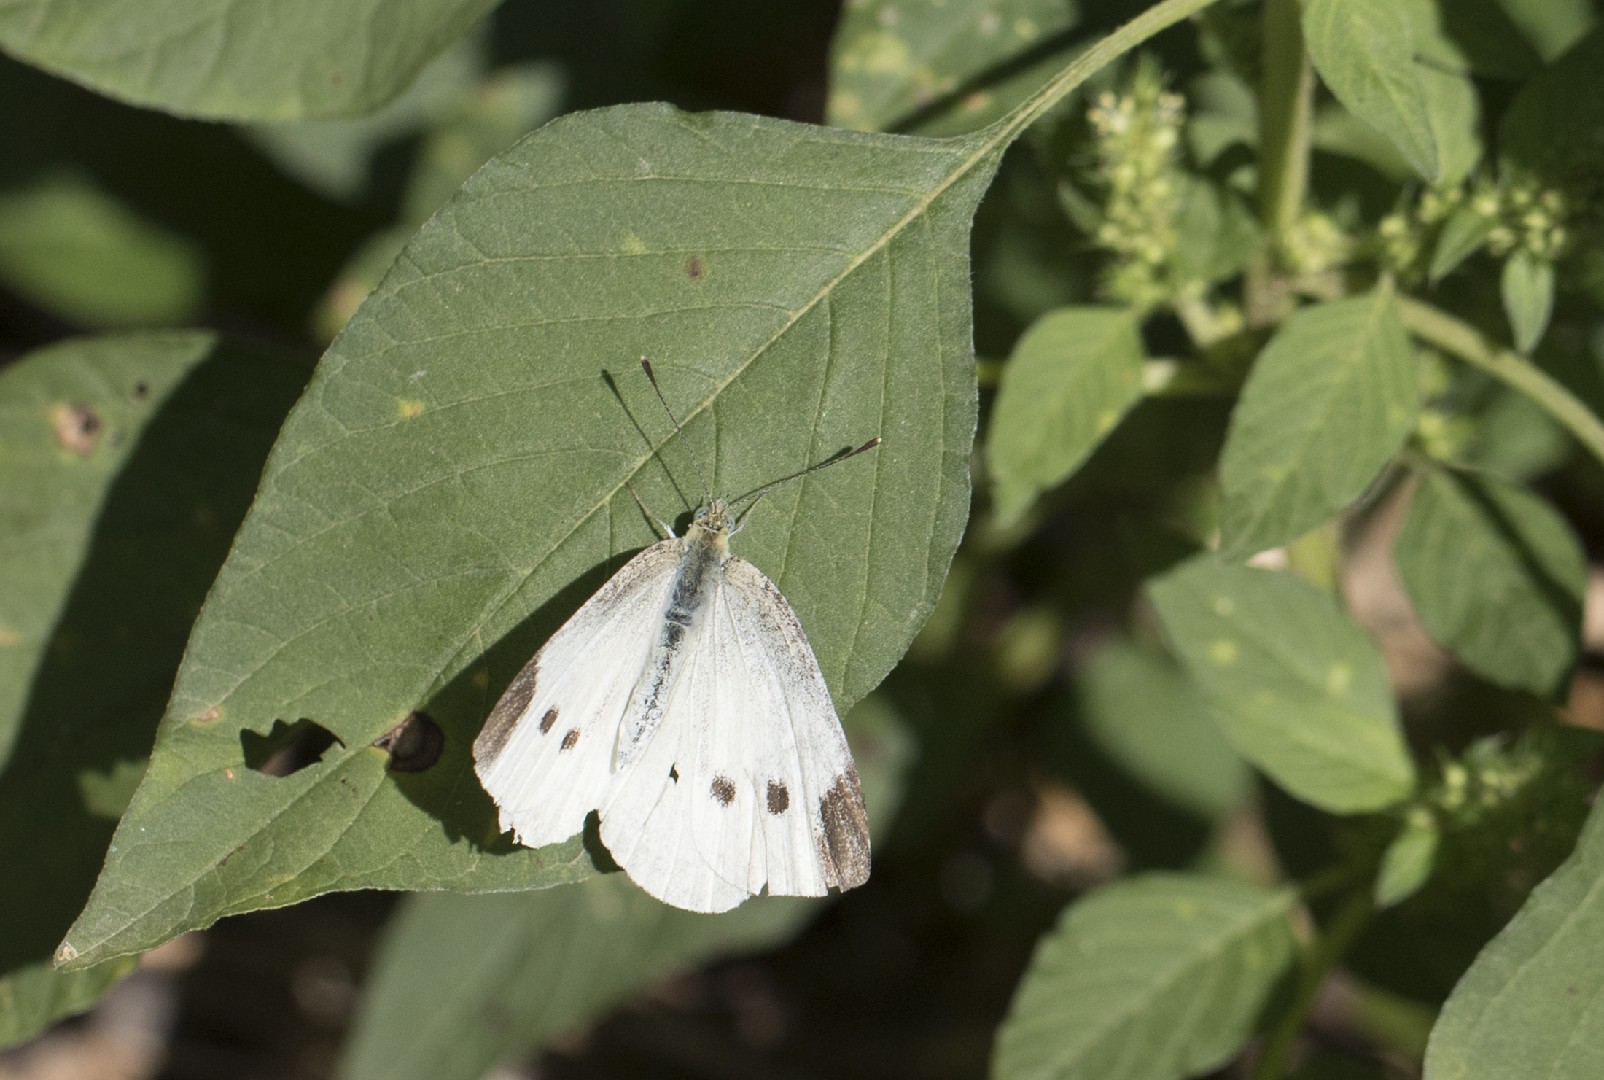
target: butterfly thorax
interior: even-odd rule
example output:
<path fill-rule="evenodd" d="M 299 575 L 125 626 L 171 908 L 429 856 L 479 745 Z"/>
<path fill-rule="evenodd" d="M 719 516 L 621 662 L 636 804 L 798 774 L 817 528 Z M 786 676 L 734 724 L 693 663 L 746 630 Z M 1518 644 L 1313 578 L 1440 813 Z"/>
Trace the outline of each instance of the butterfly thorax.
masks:
<path fill-rule="evenodd" d="M 659 723 L 683 664 L 713 605 L 711 600 L 722 578 L 722 566 L 730 559 L 729 537 L 733 529 L 728 509 L 722 500 L 716 499 L 698 511 L 685 535 L 681 538 L 682 552 L 654 645 L 633 692 L 620 732 L 615 768 L 629 764 L 641 751 Z"/>

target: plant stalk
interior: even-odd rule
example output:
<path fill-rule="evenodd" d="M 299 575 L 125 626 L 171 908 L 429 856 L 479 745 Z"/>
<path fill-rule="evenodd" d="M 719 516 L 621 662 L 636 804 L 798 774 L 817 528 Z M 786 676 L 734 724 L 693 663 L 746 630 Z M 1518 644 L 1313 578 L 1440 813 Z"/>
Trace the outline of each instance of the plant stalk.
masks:
<path fill-rule="evenodd" d="M 1008 145 L 1026 129 L 1063 100 L 1089 77 L 1123 54 L 1159 32 L 1217 1 L 1215 0 L 1163 0 L 1107 35 L 1065 67 L 1061 72 L 987 129 L 988 135 L 983 148 L 988 151 Z"/>
<path fill-rule="evenodd" d="M 1511 350 L 1499 346 L 1470 325 L 1428 304 L 1400 295 L 1398 302 L 1405 327 L 1421 340 L 1489 373 L 1533 400 L 1571 433 L 1600 463 L 1604 463 L 1604 423 L 1564 386 Z"/>
<path fill-rule="evenodd" d="M 1321 985 L 1364 927 L 1374 908 L 1374 901 L 1367 883 L 1353 890 L 1324 929 L 1302 954 L 1297 987 L 1291 1004 L 1267 1039 L 1251 1073 L 1251 1080 L 1280 1080 L 1287 1075 L 1291 1053 L 1315 1002 Z"/>

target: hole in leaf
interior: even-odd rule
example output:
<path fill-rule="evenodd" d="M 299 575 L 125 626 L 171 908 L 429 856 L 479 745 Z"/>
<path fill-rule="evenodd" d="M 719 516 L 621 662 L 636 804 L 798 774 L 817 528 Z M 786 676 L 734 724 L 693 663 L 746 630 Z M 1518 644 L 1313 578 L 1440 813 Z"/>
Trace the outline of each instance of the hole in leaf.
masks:
<path fill-rule="evenodd" d="M 277 720 L 265 736 L 248 730 L 241 731 L 240 739 L 245 764 L 254 771 L 276 777 L 285 777 L 318 762 L 329 748 L 340 741 L 332 732 L 308 718 L 300 718 L 293 723 Z"/>
<path fill-rule="evenodd" d="M 390 754 L 389 769 L 400 772 L 421 772 L 432 766 L 439 758 L 443 749 L 444 737 L 442 730 L 428 715 L 420 711 L 414 711 L 372 744 Z"/>

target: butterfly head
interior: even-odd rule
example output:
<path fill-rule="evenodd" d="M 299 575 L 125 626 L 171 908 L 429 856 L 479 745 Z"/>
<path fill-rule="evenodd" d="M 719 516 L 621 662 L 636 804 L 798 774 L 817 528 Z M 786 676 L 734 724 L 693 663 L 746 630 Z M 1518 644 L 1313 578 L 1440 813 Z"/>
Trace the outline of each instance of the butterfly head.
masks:
<path fill-rule="evenodd" d="M 694 515 L 688 537 L 707 543 L 727 552 L 729 537 L 738 529 L 738 522 L 723 499 L 715 497 L 706 505 L 698 509 Z"/>

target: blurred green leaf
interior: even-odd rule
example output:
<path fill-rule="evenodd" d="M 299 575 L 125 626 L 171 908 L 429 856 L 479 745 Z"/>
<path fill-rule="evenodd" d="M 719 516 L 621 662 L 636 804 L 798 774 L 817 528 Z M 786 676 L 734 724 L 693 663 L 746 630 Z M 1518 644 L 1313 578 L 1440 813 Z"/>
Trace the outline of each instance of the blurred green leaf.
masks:
<path fill-rule="evenodd" d="M 1542 57 L 1508 11 L 1509 0 L 1406 0 L 1414 26 L 1431 26 L 1435 40 L 1427 56 L 1451 71 L 1470 70 L 1479 75 L 1501 78 L 1519 78 L 1529 76 L 1543 65 Z"/>
<path fill-rule="evenodd" d="M 1401 580 L 1427 632 L 1479 674 L 1501 685 L 1549 696 L 1560 691 L 1576 660 L 1587 571 L 1584 553 L 1563 517 L 1537 495 L 1491 476 L 1435 469 L 1422 476 L 1394 545 L 1394 557 Z"/>
<path fill-rule="evenodd" d="M 1296 899 L 1292 892 L 1191 875 L 1152 873 L 1107 886 L 1072 904 L 1039 945 L 998 1034 L 991 1075 L 997 1080 L 1166 1080 L 1205 1073 L 1223 1064 L 1244 1045 L 1265 1002 L 1292 960 L 1293 944 L 1289 916 Z"/>
<path fill-rule="evenodd" d="M 337 1075 L 347 1080 L 478 1080 L 497 1062 L 541 1046 L 667 974 L 721 955 L 749 951 L 783 941 L 823 908 L 819 900 L 783 897 L 757 899 L 729 913 L 710 916 L 671 908 L 642 893 L 622 873 L 613 873 L 565 888 L 487 896 L 429 895 L 410 898 L 388 930 Z M 911 756 L 912 744 L 882 695 L 871 695 L 844 722 L 853 742 L 876 842 L 885 835 L 901 793 L 900 774 Z"/>
<path fill-rule="evenodd" d="M 991 424 L 987 460 L 994 485 L 997 517 L 1004 525 L 1018 519 L 1043 491 L 1065 480 L 1110 432 L 1142 395 L 1143 352 L 1136 314 L 1129 309 L 1106 307 L 1065 308 L 1043 316 L 1021 337 L 1003 371 Z"/>
<path fill-rule="evenodd" d="M 1546 331 L 1553 307 L 1555 284 L 1555 271 L 1552 263 L 1524 251 L 1516 251 L 1504 263 L 1501 279 L 1501 295 L 1506 315 L 1509 321 L 1516 350 L 1524 354 L 1530 353 Z"/>
<path fill-rule="evenodd" d="M 1436 89 L 1428 86 L 1424 66 L 1419 62 L 1413 26 L 1407 10 L 1393 0 L 1310 0 L 1304 5 L 1303 28 L 1309 55 L 1326 84 L 1346 108 L 1384 134 L 1398 149 L 1422 177 L 1436 181 L 1445 171 L 1445 148 L 1439 145 L 1438 119 L 1434 114 Z"/>
<path fill-rule="evenodd" d="M 1177 243 L 1169 256 L 1173 273 L 1179 283 L 1210 285 L 1234 277 L 1244 269 L 1260 247 L 1260 237 L 1256 218 L 1243 197 L 1233 189 L 1191 176 L 1186 182 L 1175 222 Z"/>
<path fill-rule="evenodd" d="M 832 41 L 828 122 L 836 126 L 864 130 L 915 130 L 925 134 L 959 134 L 974 131 L 1004 115 L 1066 64 L 1066 36 L 1081 21 L 1079 0 L 952 0 L 948 3 L 906 4 L 888 0 L 849 0 Z"/>
<path fill-rule="evenodd" d="M 1257 358 L 1234 411 L 1220 462 L 1223 550 L 1242 556 L 1294 540 L 1361 495 L 1411 432 L 1419 405 L 1413 357 L 1391 290 L 1383 286 L 1371 294 L 1318 304 L 1291 315 Z"/>
<path fill-rule="evenodd" d="M 115 824 L 139 777 L 191 623 L 247 506 L 268 447 L 308 370 L 221 344 L 208 333 L 161 333 L 72 341 L 33 353 L 0 374 L 0 640 L 0 861 L 7 869 L 0 907 L 0 1045 L 26 1038 L 59 1016 L 86 1007 L 132 964 L 114 960 L 80 972 L 56 973 L 51 954 L 90 890 Z"/>
<path fill-rule="evenodd" d="M 1433 250 L 1428 273 L 1433 282 L 1438 281 L 1451 272 L 1484 244 L 1498 224 L 1497 218 L 1477 211 L 1473 206 L 1466 205 L 1455 210 L 1444 223 Z"/>
<path fill-rule="evenodd" d="M 485 66 L 484 46 L 477 35 L 470 35 L 431 61 L 401 95 L 370 114 L 356 118 L 256 124 L 241 127 L 242 134 L 269 156 L 281 169 L 328 198 L 350 203 L 359 200 L 368 189 L 373 155 L 383 147 L 419 131 L 448 113 L 465 93 L 469 93 Z"/>
<path fill-rule="evenodd" d="M 493 8 L 495 0 L 349 0 L 334 5 L 316 0 L 198 0 L 131 7 L 120 0 L 10 0 L 0 8 L 0 47 L 25 61 L 119 99 L 190 116 L 262 121 L 361 115 L 396 97 L 429 61 L 460 38 L 476 18 Z"/>
<path fill-rule="evenodd" d="M 1441 837 L 1437 822 L 1429 812 L 1421 811 L 1407 816 L 1403 828 L 1384 851 L 1374 890 L 1374 898 L 1378 907 L 1386 907 L 1402 902 L 1420 890 L 1430 878 Z"/>
<path fill-rule="evenodd" d="M 698 498 L 687 456 L 700 458 L 716 491 L 736 495 L 878 433 L 885 443 L 873 454 L 769 494 L 735 546 L 775 580 L 798 611 L 840 708 L 849 706 L 884 678 L 933 606 L 968 512 L 968 466 L 976 409 L 966 262 L 970 220 L 999 152 L 986 138 L 933 141 L 842 132 L 732 114 L 686 114 L 654 104 L 564 116 L 488 164 L 424 227 L 334 344 L 281 435 L 252 511 L 195 627 L 147 776 L 123 820 L 103 877 L 61 952 L 80 963 L 143 948 L 229 913 L 292 903 L 330 890 L 375 887 L 495 891 L 567 883 L 595 873 L 579 839 L 533 852 L 499 835 L 494 807 L 471 775 L 468 746 L 497 695 L 544 639 L 633 551 L 655 538 L 627 486 L 664 514 Z M 318 763 L 281 778 L 244 768 L 241 742 L 304 718 L 338 738 Z M 445 732 L 443 757 L 426 772 L 387 775 L 385 753 L 369 745 L 415 709 L 424 709 Z M 668 422 L 636 364 L 648 353 L 686 434 L 670 443 Z"/>
<path fill-rule="evenodd" d="M 1149 583 L 1148 594 L 1184 667 L 1207 693 L 1226 734 L 1238 751 L 1295 796 L 1325 810 L 1342 813 L 1379 809 L 1407 797 L 1415 781 L 1414 769 L 1404 744 L 1385 667 L 1373 643 L 1326 595 L 1287 574 L 1228 564 L 1204 555 Z"/>
<path fill-rule="evenodd" d="M 429 894 L 412 897 L 390 924 L 336 1076 L 349 1080 L 471 1080 L 488 1075 L 497 1062 L 547 1042 L 583 1020 L 621 1002 L 652 981 L 711 958 L 784 941 L 819 905 L 800 898 L 761 898 L 727 913 L 710 916 L 669 908 L 643 893 L 619 872 L 564 888 L 486 895 Z"/>
<path fill-rule="evenodd" d="M 1424 1066 L 1425 1080 L 1505 1080 L 1516 1075 L 1526 1080 L 1593 1080 L 1604 1072 L 1604 800 L 1594 805 L 1571 858 L 1533 891 L 1525 905 L 1481 953 L 1450 996 L 1431 1035 Z"/>
<path fill-rule="evenodd" d="M 1523 36 L 1530 41 L 1544 60 L 1551 62 L 1573 45 L 1592 27 L 1598 24 L 1599 12 L 1592 0 L 1496 0 L 1497 5 L 1520 30 Z"/>
<path fill-rule="evenodd" d="M 443 117 L 425 134 L 412 175 L 409 179 L 402 216 L 411 223 L 420 224 L 433 214 L 482 164 L 559 113 L 565 84 L 562 70 L 550 63 L 532 63 L 501 69 L 466 90 Z"/>
<path fill-rule="evenodd" d="M 1604 167 L 1604 141 L 1597 136 L 1599 117 L 1604 115 L 1604 81 L 1597 76 L 1604 67 L 1604 26 L 1600 24 L 1523 87 L 1505 111 L 1499 123 L 1499 148 L 1505 163 L 1533 173 L 1549 183 L 1578 182 L 1591 191 Z"/>
<path fill-rule="evenodd" d="M 1209 706 L 1196 685 L 1170 663 L 1124 640 L 1111 640 L 1097 649 L 1079 669 L 1080 713 L 1088 735 L 1105 753 L 1158 795 L 1212 820 L 1242 803 L 1252 778 L 1244 763 L 1208 714 Z"/>
<path fill-rule="evenodd" d="M 0 279 L 31 302 L 71 322 L 107 328 L 182 322 L 194 317 L 202 299 L 205 269 L 202 256 L 192 243 L 139 216 L 87 178 L 74 173 L 52 173 L 22 187 L 0 191 Z"/>

